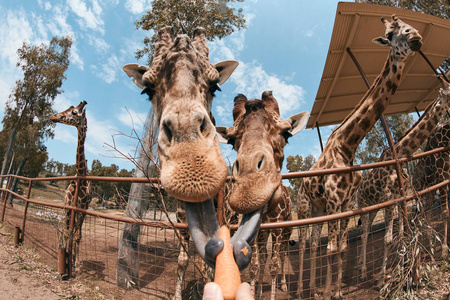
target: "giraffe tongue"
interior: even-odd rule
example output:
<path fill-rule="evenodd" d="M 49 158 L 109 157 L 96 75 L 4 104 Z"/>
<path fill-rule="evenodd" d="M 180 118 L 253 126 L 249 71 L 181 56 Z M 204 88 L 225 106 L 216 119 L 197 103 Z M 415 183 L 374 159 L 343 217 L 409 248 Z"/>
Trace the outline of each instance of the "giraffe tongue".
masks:
<path fill-rule="evenodd" d="M 218 235 L 219 225 L 216 216 L 213 200 L 211 199 L 200 203 L 184 202 L 184 206 L 188 223 L 190 233 L 197 251 L 205 262 L 211 267 L 215 267 L 215 258 L 219 252 L 223 249 L 223 241 L 217 237 Z M 261 221 L 261 217 L 263 208 L 251 213 L 243 215 L 239 228 L 233 236 L 231 240 L 234 256 L 239 269 L 242 270 L 247 267 L 251 260 L 252 253 L 250 245 L 257 235 Z"/>
<path fill-rule="evenodd" d="M 202 258 L 209 266 L 214 267 L 215 263 L 215 259 L 211 260 L 211 256 L 206 254 L 206 246 L 209 240 L 216 238 L 218 236 L 219 226 L 216 216 L 213 199 L 209 199 L 203 202 L 184 202 L 184 207 L 189 228 L 190 233 L 194 242 L 195 247 L 197 251 Z M 215 249 L 220 248 L 217 253 L 219 253 L 223 247 L 223 241 L 222 244 L 218 243 L 213 248 Z"/>

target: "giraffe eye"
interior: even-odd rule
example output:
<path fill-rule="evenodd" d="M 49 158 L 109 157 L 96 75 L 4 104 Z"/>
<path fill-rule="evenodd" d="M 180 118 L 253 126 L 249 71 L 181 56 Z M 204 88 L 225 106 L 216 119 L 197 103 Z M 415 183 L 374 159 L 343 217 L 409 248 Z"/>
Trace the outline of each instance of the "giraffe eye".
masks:
<path fill-rule="evenodd" d="M 388 36 L 386 36 L 389 41 L 392 41 L 393 33 L 391 32 L 386 35 Z"/>
<path fill-rule="evenodd" d="M 72 113 L 72 115 L 77 115 L 77 111 L 75 110 L 73 110 Z"/>

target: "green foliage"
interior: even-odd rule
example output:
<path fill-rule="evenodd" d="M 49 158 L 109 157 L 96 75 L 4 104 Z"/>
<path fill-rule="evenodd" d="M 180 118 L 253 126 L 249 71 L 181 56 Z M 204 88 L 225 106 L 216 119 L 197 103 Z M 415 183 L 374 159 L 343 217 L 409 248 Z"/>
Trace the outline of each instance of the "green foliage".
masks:
<path fill-rule="evenodd" d="M 14 157 L 11 172 L 18 167 L 20 161 L 28 161 L 23 173 L 29 176 L 36 176 L 41 170 L 47 158 L 46 148 L 43 143 L 48 137 L 52 138 L 54 125 L 48 120 L 49 116 L 55 113 L 52 107 L 55 97 L 62 92 L 61 88 L 69 62 L 70 49 L 72 44 L 72 37 L 67 36 L 60 38 L 53 37 L 48 46 L 43 44 L 34 46 L 24 43 L 17 51 L 19 59 L 17 65 L 23 72 L 23 79 L 16 81 L 16 85 L 7 101 L 3 121 L 3 129 L 1 135 L 6 138 L 0 143 L 1 151 L 4 157 L 2 168 L 2 174 L 8 171 L 11 157 Z"/>
<path fill-rule="evenodd" d="M 110 201 L 111 200 L 118 204 L 123 204 L 120 199 L 127 199 L 127 197 L 123 197 L 123 193 L 130 190 L 131 183 L 127 182 L 118 183 L 114 182 L 97 181 L 93 181 L 91 185 L 94 197 L 98 197 L 104 200 Z M 122 168 L 119 172 L 119 167 L 113 163 L 111 166 L 103 166 L 99 160 L 94 159 L 92 163 L 91 168 L 89 175 L 93 176 L 114 177 L 134 177 L 134 169 L 130 171 Z"/>
<path fill-rule="evenodd" d="M 294 156 L 288 156 L 286 160 L 287 161 L 286 168 L 291 172 L 298 172 L 305 171 L 309 170 L 316 161 L 313 155 L 309 155 L 304 158 L 298 154 Z M 289 179 L 290 185 L 289 189 L 290 193 L 291 201 L 295 202 L 297 198 L 298 191 L 300 187 L 302 182 L 302 178 L 296 178 L 292 179 Z"/>
<path fill-rule="evenodd" d="M 389 144 L 380 121 L 379 120 L 371 130 L 366 136 L 363 141 L 357 149 L 355 158 L 357 164 L 364 164 L 373 162 L 377 161 L 383 150 L 389 148 Z M 386 118 L 386 119 L 394 141 L 394 143 L 398 141 L 406 131 L 410 128 L 414 121 L 413 115 L 397 115 Z"/>
<path fill-rule="evenodd" d="M 448 0 L 358 0 L 355 2 L 364 3 L 377 4 L 398 7 L 428 14 L 436 16 L 445 19 L 450 19 L 450 6 Z"/>
<path fill-rule="evenodd" d="M 212 42 L 216 37 L 220 39 L 231 34 L 236 30 L 245 29 L 246 27 L 242 9 L 235 9 L 227 5 L 230 3 L 241 2 L 245 0 L 153 0 L 151 8 L 140 19 L 135 22 L 136 28 L 145 30 L 152 31 L 153 35 L 144 39 L 144 48 L 137 51 L 136 56 L 138 59 L 147 55 L 148 65 L 152 60 L 152 55 L 157 37 L 158 30 L 166 26 L 172 26 L 174 30 L 175 34 L 184 33 L 191 35 L 196 27 L 202 27 L 206 29 L 207 39 Z"/>
<path fill-rule="evenodd" d="M 76 172 L 75 165 L 71 165 L 59 162 L 52 159 L 50 159 L 45 163 L 44 168 L 49 174 L 59 176 L 71 176 L 76 174 Z M 71 174 L 67 173 L 71 172 Z"/>

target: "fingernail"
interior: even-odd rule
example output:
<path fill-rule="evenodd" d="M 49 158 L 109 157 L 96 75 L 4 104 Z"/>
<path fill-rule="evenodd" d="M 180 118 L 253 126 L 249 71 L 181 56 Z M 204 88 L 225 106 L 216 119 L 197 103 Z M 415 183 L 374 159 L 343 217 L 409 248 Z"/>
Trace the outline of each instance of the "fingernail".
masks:
<path fill-rule="evenodd" d="M 213 283 L 207 283 L 205 286 L 203 296 L 203 300 L 212 299 L 217 299 L 218 291 L 218 285 Z"/>

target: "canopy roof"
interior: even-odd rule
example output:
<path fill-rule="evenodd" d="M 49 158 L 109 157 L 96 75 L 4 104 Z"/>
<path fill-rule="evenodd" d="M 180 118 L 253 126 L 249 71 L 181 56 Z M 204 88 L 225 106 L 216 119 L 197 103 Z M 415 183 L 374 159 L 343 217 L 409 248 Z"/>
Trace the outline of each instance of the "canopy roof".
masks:
<path fill-rule="evenodd" d="M 382 16 L 390 20 L 393 13 L 403 21 L 417 29 L 423 38 L 422 51 L 435 67 L 439 67 L 450 54 L 450 21 L 422 13 L 386 6 L 370 4 L 347 2 L 338 3 L 332 36 L 326 61 L 316 98 L 306 128 L 315 128 L 316 122 L 320 126 L 332 125 L 341 123 L 362 98 L 367 90 L 367 86 L 350 56 L 347 49 L 351 51 L 371 84 L 382 70 L 388 54 L 389 49 L 378 45 L 372 42 L 373 37 L 384 36 L 384 27 L 380 20 Z M 385 112 L 385 116 L 413 112 L 416 108 L 421 112 L 437 95 L 437 91 L 441 85 L 432 69 L 418 52 L 407 60 L 402 81 Z"/>

